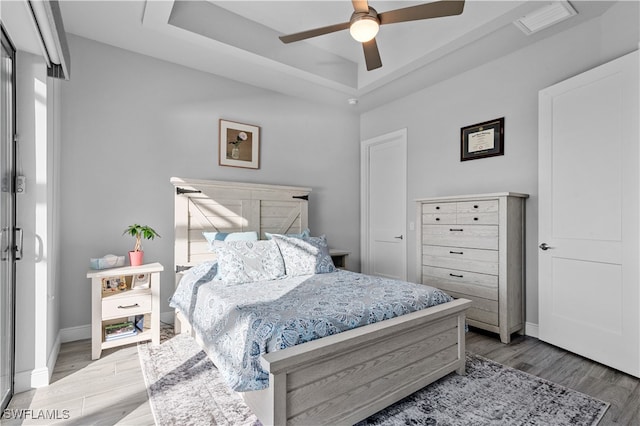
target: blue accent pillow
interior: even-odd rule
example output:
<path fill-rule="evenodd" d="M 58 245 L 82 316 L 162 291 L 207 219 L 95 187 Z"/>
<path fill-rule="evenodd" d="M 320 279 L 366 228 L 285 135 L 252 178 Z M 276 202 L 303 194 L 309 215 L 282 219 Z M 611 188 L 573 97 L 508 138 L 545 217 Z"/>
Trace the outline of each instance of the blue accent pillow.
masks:
<path fill-rule="evenodd" d="M 299 233 L 277 234 L 275 234 L 267 232 L 264 233 L 267 240 L 271 240 L 274 235 L 278 235 L 287 237 L 294 238 L 302 239 L 310 237 L 310 231 L 308 228 Z"/>

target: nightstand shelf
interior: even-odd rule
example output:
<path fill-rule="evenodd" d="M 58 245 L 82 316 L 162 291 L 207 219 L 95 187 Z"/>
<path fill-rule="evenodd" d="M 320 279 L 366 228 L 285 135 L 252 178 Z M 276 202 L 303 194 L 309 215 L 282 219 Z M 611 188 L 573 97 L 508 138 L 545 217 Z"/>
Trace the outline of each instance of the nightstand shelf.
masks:
<path fill-rule="evenodd" d="M 91 278 L 92 310 L 92 360 L 100 358 L 102 350 L 147 340 L 151 340 L 155 344 L 159 344 L 160 338 L 160 306 L 159 301 L 160 273 L 164 268 L 160 263 L 153 263 L 134 267 L 122 267 L 96 271 L 92 270 L 87 273 L 87 278 Z M 135 335 L 109 340 L 105 340 L 105 327 L 110 325 L 129 321 L 137 316 L 144 316 L 143 327 Z M 134 284 L 142 278 L 147 288 L 133 288 Z"/>
<path fill-rule="evenodd" d="M 338 249 L 329 249 L 329 253 L 336 268 L 341 269 L 348 269 L 347 264 L 347 258 L 351 252 L 347 251 Z"/>

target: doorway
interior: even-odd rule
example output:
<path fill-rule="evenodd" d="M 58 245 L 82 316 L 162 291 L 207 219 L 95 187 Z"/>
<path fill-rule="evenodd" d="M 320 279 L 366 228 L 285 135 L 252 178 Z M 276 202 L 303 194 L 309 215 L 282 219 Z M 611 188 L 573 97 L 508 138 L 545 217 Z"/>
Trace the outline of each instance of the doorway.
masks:
<path fill-rule="evenodd" d="M 16 123 L 15 114 L 16 107 L 15 98 L 15 50 L 4 28 L 1 28 L 0 97 L 0 118 L 1 122 L 0 149 L 0 407 L 2 411 L 7 406 L 13 394 L 15 346 L 14 330 L 15 316 L 15 222 L 16 213 L 15 208 L 15 132 Z"/>
<path fill-rule="evenodd" d="M 381 276 L 393 279 L 406 280 L 407 276 L 406 243 L 407 171 L 407 129 L 401 130 L 363 141 L 361 145 L 361 235 L 362 273 Z"/>

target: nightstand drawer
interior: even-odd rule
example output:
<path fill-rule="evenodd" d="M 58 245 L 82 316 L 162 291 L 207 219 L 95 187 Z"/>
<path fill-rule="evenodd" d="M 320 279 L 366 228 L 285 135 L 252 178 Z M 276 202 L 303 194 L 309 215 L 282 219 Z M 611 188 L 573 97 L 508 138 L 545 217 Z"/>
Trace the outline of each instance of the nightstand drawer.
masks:
<path fill-rule="evenodd" d="M 498 226 L 492 225 L 423 225 L 423 244 L 446 246 L 498 250 Z"/>
<path fill-rule="evenodd" d="M 115 296 L 104 298 L 102 301 L 102 318 L 105 319 L 125 317 L 150 312 L 152 305 L 152 299 L 151 294 L 140 294 L 124 297 L 115 297 Z"/>

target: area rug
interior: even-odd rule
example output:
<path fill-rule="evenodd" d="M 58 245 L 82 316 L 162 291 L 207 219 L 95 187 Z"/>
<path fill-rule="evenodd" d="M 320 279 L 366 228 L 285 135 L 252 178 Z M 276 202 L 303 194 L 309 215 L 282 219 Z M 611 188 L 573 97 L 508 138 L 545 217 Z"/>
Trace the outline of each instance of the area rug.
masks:
<path fill-rule="evenodd" d="M 609 404 L 573 390 L 472 354 L 467 354 L 467 376 L 451 374 L 363 421 L 359 425 L 388 425 L 392 426 L 411 425 L 545 425 L 597 425 L 607 409 Z M 220 377 L 214 365 L 193 339 L 186 335 L 180 335 L 163 340 L 162 345 L 156 346 L 145 343 L 137 347 L 153 413 L 157 425 L 261 425 L 237 393 L 230 391 Z"/>

